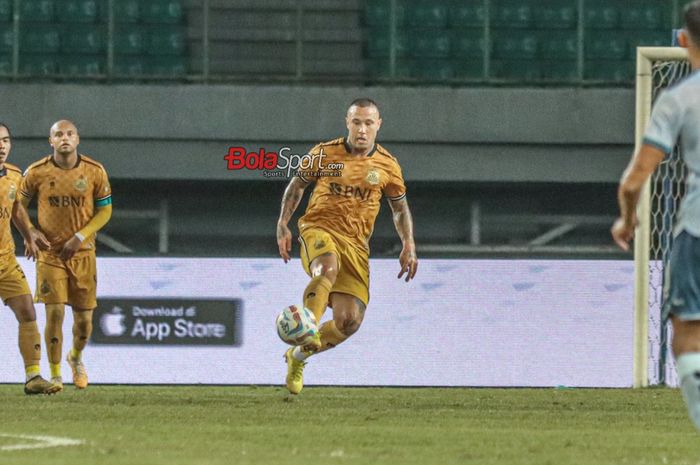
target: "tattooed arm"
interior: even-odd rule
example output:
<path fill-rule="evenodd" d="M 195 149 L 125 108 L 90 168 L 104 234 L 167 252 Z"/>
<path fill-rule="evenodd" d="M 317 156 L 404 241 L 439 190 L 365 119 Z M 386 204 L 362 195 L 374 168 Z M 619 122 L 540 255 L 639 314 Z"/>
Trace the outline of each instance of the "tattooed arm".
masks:
<path fill-rule="evenodd" d="M 395 227 L 399 235 L 403 245 L 400 257 L 401 270 L 398 276 L 399 279 L 406 272 L 405 282 L 413 279 L 417 271 L 418 262 L 413 234 L 413 225 L 412 216 L 405 196 L 399 200 L 394 201 L 388 200 L 393 213 L 393 219 Z"/>
<path fill-rule="evenodd" d="M 276 236 L 280 255 L 286 264 L 290 259 L 289 251 L 291 251 L 292 235 L 290 230 L 287 225 L 293 214 L 301 201 L 304 191 L 309 184 L 305 182 L 300 178 L 295 176 L 291 180 L 285 190 L 282 200 L 280 214 L 277 224 Z"/>

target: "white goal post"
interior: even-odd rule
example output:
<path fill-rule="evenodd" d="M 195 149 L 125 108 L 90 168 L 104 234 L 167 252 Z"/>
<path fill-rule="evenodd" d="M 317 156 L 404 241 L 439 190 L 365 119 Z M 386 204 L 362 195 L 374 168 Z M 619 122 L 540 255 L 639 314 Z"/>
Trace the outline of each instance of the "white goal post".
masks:
<path fill-rule="evenodd" d="M 639 222 L 636 230 L 634 245 L 635 268 L 634 340 L 633 387 L 644 387 L 648 385 L 650 377 L 649 355 L 650 337 L 649 328 L 650 312 L 650 279 L 652 278 L 650 270 L 650 259 L 652 243 L 652 188 L 651 180 L 646 183 L 640 198 L 637 213 Z M 672 66 L 687 61 L 687 53 L 685 49 L 677 47 L 638 47 L 637 52 L 635 151 L 639 150 L 651 111 L 653 101 L 656 95 L 655 82 L 654 69 L 655 63 L 670 63 Z M 661 86 L 667 86 L 665 81 Z"/>

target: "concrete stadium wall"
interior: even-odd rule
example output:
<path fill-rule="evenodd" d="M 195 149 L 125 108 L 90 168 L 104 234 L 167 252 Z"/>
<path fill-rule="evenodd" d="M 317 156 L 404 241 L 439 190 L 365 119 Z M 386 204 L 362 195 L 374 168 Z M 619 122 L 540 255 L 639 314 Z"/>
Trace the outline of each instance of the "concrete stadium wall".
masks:
<path fill-rule="evenodd" d="M 294 153 L 304 153 L 313 143 L 345 135 L 344 114 L 348 102 L 359 96 L 368 96 L 380 102 L 384 122 L 379 141 L 399 158 L 408 181 L 569 182 L 616 182 L 632 151 L 634 120 L 634 93 L 631 89 L 511 88 L 473 88 L 425 87 L 373 88 L 308 86 L 191 85 L 7 84 L 0 87 L 0 119 L 12 127 L 16 141 L 11 161 L 23 167 L 50 151 L 46 141 L 50 124 L 61 117 L 74 120 L 82 135 L 81 151 L 102 161 L 115 179 L 262 180 L 259 172 L 228 172 L 223 158 L 229 146 L 242 145 L 251 150 L 291 147 Z"/>

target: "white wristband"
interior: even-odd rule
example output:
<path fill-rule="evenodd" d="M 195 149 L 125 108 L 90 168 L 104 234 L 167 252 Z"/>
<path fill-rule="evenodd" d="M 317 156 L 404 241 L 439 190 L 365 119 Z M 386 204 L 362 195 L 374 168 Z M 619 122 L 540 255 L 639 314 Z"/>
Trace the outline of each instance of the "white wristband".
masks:
<path fill-rule="evenodd" d="M 85 237 L 79 232 L 77 232 L 73 235 L 76 237 L 80 240 L 81 244 L 85 239 Z"/>

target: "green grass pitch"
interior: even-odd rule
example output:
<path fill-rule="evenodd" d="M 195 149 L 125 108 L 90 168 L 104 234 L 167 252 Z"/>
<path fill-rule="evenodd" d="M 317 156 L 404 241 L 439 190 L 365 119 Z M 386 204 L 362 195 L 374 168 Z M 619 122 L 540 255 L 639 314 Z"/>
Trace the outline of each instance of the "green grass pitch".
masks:
<path fill-rule="evenodd" d="M 700 463 L 700 436 L 687 418 L 680 392 L 671 389 L 617 390 L 597 389 L 537 389 L 341 388 L 307 387 L 299 397 L 289 397 L 281 387 L 216 387 L 92 386 L 81 392 L 68 385 L 64 393 L 49 397 L 24 397 L 20 385 L 1 385 L 0 390 L 0 465 L 19 465 L 46 463 L 53 465 L 150 465 L 279 464 L 289 465 L 338 464 L 389 465 L 410 464 L 508 464 L 558 465 L 563 464 L 662 464 L 695 465 Z M 40 449 L 6 450 L 15 445 L 41 443 L 19 435 L 39 435 L 82 440 L 83 444 Z"/>

